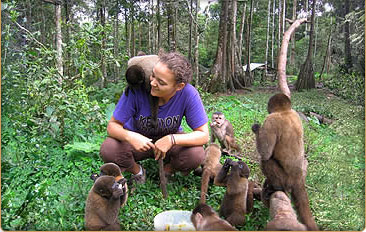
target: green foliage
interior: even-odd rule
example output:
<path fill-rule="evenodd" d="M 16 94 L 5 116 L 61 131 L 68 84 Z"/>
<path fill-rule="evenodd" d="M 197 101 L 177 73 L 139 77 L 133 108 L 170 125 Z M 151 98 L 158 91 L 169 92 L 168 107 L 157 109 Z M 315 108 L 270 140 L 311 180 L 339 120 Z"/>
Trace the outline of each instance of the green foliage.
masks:
<path fill-rule="evenodd" d="M 344 69 L 338 69 L 340 70 L 333 75 L 326 75 L 324 79 L 324 85 L 337 95 L 342 97 L 348 100 L 353 103 L 361 105 L 365 105 L 365 78 L 359 73 L 353 72 L 349 74 Z"/>

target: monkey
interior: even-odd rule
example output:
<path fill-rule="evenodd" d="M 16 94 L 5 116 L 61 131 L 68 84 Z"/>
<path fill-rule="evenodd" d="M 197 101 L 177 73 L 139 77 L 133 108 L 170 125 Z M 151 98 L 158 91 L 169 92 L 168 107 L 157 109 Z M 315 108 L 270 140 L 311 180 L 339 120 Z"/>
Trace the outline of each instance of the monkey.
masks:
<path fill-rule="evenodd" d="M 227 120 L 222 112 L 216 112 L 212 114 L 212 122 L 210 123 L 211 131 L 211 138 L 210 142 L 212 143 L 215 142 L 216 138 L 217 138 L 221 146 L 221 148 L 226 150 L 230 154 L 231 150 L 233 149 L 239 152 L 241 152 L 241 150 L 239 146 L 236 142 L 234 135 L 233 127 L 231 123 Z"/>
<path fill-rule="evenodd" d="M 85 229 L 95 231 L 100 230 L 107 231 L 112 230 L 117 231 L 121 230 L 120 225 L 118 221 L 118 217 L 120 206 L 120 197 L 123 193 L 122 190 L 122 186 L 116 182 L 114 177 L 110 176 L 101 176 L 96 179 L 94 184 L 89 192 L 86 203 L 85 212 Z"/>
<path fill-rule="evenodd" d="M 296 214 L 291 205 L 291 201 L 285 193 L 281 191 L 277 191 L 271 195 L 270 200 L 270 213 L 272 220 L 267 223 L 265 230 L 270 231 L 306 231 L 307 229 L 305 225 L 300 223 L 297 219 Z"/>
<path fill-rule="evenodd" d="M 202 203 L 200 203 L 192 212 L 191 216 L 191 220 L 194 226 L 197 231 L 237 231 L 230 223 L 225 220 L 220 218 L 217 214 L 209 205 Z"/>
<path fill-rule="evenodd" d="M 219 186 L 226 186 L 226 191 L 223 199 L 220 206 L 219 215 L 223 217 L 233 226 L 242 225 L 245 223 L 245 215 L 247 212 L 247 205 L 248 183 L 248 179 L 250 170 L 246 163 L 242 161 L 233 161 L 230 159 L 226 159 L 224 164 L 215 179 L 214 183 Z"/>
<path fill-rule="evenodd" d="M 159 60 L 159 57 L 156 55 L 144 55 L 142 54 L 131 58 L 128 62 L 128 67 L 125 74 L 128 85 L 125 90 L 125 95 L 128 96 L 129 91 L 135 89 L 142 88 L 148 93 L 148 97 L 151 110 L 151 124 L 152 128 L 156 128 L 158 122 L 157 118 L 159 105 L 158 104 L 158 97 L 152 96 L 150 92 L 151 90 L 150 77 L 152 74 L 153 69 L 155 65 Z"/>
<path fill-rule="evenodd" d="M 271 97 L 268 102 L 267 108 L 268 114 L 262 126 L 253 123 L 252 130 L 255 134 L 257 151 L 260 157 L 260 166 L 263 173 L 266 178 L 263 185 L 262 200 L 267 204 L 272 193 L 279 191 L 290 192 L 301 222 L 306 225 L 307 229 L 312 230 L 318 230 L 317 226 L 310 210 L 309 201 L 305 185 L 305 171 L 304 152 L 303 129 L 301 120 L 297 113 L 291 107 L 291 100 L 282 92 Z"/>
<path fill-rule="evenodd" d="M 203 163 L 203 169 L 201 181 L 201 194 L 200 203 L 205 203 L 206 201 L 206 195 L 208 188 L 208 186 L 210 179 L 214 179 L 217 174 L 221 168 L 223 166 L 220 164 L 220 160 L 221 154 L 220 147 L 216 144 L 210 144 L 205 150 L 205 159 Z"/>
<path fill-rule="evenodd" d="M 127 180 L 124 178 L 118 165 L 114 163 L 104 163 L 100 168 L 100 176 L 106 175 L 115 177 L 116 182 L 122 184 L 122 189 L 123 193 L 121 197 L 121 207 L 122 207 L 126 204 L 128 197 L 128 191 Z"/>

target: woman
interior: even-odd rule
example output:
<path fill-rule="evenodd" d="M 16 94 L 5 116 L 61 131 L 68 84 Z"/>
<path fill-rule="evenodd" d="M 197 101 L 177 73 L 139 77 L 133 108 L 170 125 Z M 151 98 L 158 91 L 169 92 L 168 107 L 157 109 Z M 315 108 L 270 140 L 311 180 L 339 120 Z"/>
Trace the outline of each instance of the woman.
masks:
<path fill-rule="evenodd" d="M 127 171 L 133 174 L 132 179 L 139 183 L 144 183 L 146 178 L 146 171 L 136 162 L 149 158 L 164 159 L 164 170 L 168 176 L 179 170 L 184 175 L 188 175 L 190 171 L 198 167 L 203 161 L 205 156 L 203 147 L 208 141 L 209 136 L 208 127 L 208 119 L 198 92 L 193 86 L 189 84 L 192 77 L 192 72 L 190 64 L 185 57 L 178 53 L 173 52 L 163 54 L 159 56 L 159 62 L 154 66 L 152 74 L 150 77 L 151 89 L 151 95 L 157 97 L 159 106 L 158 115 L 158 126 L 153 128 L 150 124 L 151 117 L 148 93 L 143 89 L 130 91 L 128 95 L 123 94 L 118 103 L 112 117 L 107 126 L 108 137 L 101 146 L 100 154 L 104 162 L 113 162 L 120 166 L 122 172 Z M 194 130 L 189 133 L 182 133 L 181 122 L 184 115 L 187 123 Z"/>

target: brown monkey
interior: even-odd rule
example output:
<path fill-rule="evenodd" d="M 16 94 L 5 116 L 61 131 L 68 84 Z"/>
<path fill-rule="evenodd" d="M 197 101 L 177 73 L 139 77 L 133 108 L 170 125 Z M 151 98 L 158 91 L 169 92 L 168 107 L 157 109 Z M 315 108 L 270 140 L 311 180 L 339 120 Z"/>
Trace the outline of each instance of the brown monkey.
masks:
<path fill-rule="evenodd" d="M 215 142 L 216 138 L 217 138 L 220 144 L 222 149 L 226 149 L 226 151 L 230 154 L 231 150 L 233 149 L 239 152 L 242 151 L 236 142 L 234 135 L 233 127 L 231 123 L 226 119 L 223 113 L 219 112 L 216 112 L 212 114 L 212 122 L 210 123 L 211 131 L 211 143 Z"/>
<path fill-rule="evenodd" d="M 191 216 L 191 220 L 194 226 L 197 231 L 235 231 L 238 229 L 236 229 L 225 220 L 220 218 L 217 214 L 211 207 L 206 204 L 201 203 L 194 209 Z"/>
<path fill-rule="evenodd" d="M 122 188 L 123 194 L 121 197 L 121 207 L 123 207 L 127 201 L 128 195 L 128 190 L 127 181 L 123 176 L 119 167 L 119 166 L 114 163 L 106 163 L 100 167 L 100 176 L 106 175 L 115 177 L 116 182 L 122 184 Z"/>
<path fill-rule="evenodd" d="M 208 189 L 208 185 L 211 178 L 213 180 L 221 168 L 223 166 L 220 164 L 220 160 L 221 154 L 220 147 L 216 144 L 210 144 L 205 150 L 205 159 L 203 163 L 203 170 L 201 182 L 201 194 L 200 203 L 205 203 L 206 201 L 206 194 Z"/>
<path fill-rule="evenodd" d="M 157 121 L 158 107 L 159 109 L 158 102 L 158 97 L 152 96 L 150 93 L 151 90 L 150 77 L 152 75 L 152 71 L 156 63 L 158 62 L 159 58 L 157 55 L 140 55 L 131 58 L 128 62 L 128 67 L 125 74 L 128 85 L 125 91 L 125 95 L 128 96 L 129 90 L 133 91 L 133 89 L 139 88 L 143 88 L 147 92 L 149 96 L 149 102 L 151 110 L 151 125 L 153 128 L 157 127 Z"/>
<path fill-rule="evenodd" d="M 116 182 L 114 177 L 110 176 L 102 176 L 97 178 L 93 186 L 89 192 L 86 203 L 85 214 L 85 229 L 94 231 L 101 230 L 105 231 L 108 230 L 121 230 L 120 225 L 118 221 L 118 217 L 120 206 L 120 197 L 123 193 L 122 192 L 122 186 Z"/>
<path fill-rule="evenodd" d="M 310 210 L 308 196 L 305 187 L 304 164 L 304 152 L 303 129 L 301 120 L 296 112 L 291 107 L 291 100 L 284 94 L 280 93 L 273 96 L 269 99 L 267 109 L 269 114 L 266 118 L 262 126 L 255 124 L 251 127 L 256 136 L 256 142 L 257 148 L 261 161 L 260 163 L 262 171 L 266 179 L 263 186 L 262 201 L 267 202 L 274 191 L 281 191 L 290 192 L 296 207 L 301 222 L 305 224 L 309 230 L 318 230 L 317 226 Z"/>
<path fill-rule="evenodd" d="M 267 223 L 265 230 L 270 231 L 305 231 L 307 230 L 306 226 L 300 223 L 297 219 L 296 213 L 294 211 L 291 205 L 291 201 L 290 200 L 285 193 L 281 191 L 277 191 L 271 195 L 270 200 L 270 213 L 272 220 Z"/>
<path fill-rule="evenodd" d="M 222 186 L 226 186 L 226 191 L 223 199 L 220 206 L 219 215 L 224 217 L 230 224 L 234 226 L 239 225 L 243 225 L 245 222 L 245 215 L 247 212 L 247 203 L 248 183 L 248 179 L 250 171 L 249 167 L 242 161 L 233 161 L 230 159 L 226 159 L 224 164 L 214 181 L 216 185 Z"/>

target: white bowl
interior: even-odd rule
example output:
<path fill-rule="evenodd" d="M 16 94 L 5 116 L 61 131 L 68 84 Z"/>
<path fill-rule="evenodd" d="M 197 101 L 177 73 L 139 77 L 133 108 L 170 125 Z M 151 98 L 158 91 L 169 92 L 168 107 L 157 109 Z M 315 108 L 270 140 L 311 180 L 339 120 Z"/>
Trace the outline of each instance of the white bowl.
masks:
<path fill-rule="evenodd" d="M 154 221 L 154 230 L 157 231 L 195 231 L 195 229 L 190 219 L 191 213 L 191 211 L 175 210 L 168 210 L 170 211 L 165 211 L 155 216 Z"/>

